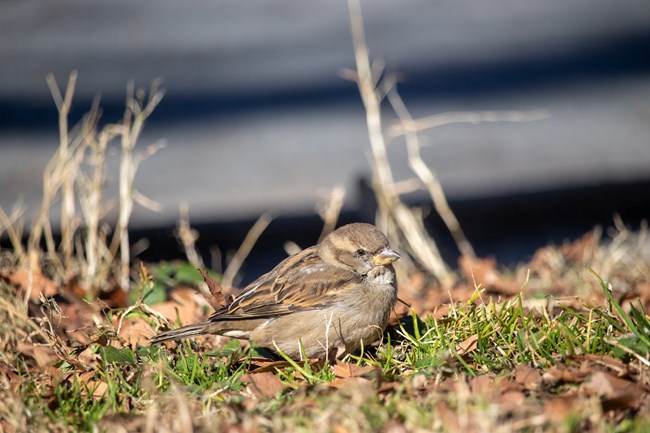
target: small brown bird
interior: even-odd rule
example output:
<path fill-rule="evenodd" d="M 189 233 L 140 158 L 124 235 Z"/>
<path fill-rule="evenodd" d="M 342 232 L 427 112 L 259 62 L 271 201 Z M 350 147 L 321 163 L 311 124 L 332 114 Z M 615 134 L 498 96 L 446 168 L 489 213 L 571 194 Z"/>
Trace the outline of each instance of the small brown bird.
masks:
<path fill-rule="evenodd" d="M 373 225 L 362 223 L 355 223 L 343 226 L 329 234 L 319 243 L 285 259 L 273 269 L 253 282 L 229 305 L 218 310 L 204 321 L 159 334 L 150 341 L 154 344 L 204 334 L 217 334 L 237 338 L 251 339 L 259 345 L 275 351 L 281 351 L 292 359 L 302 359 L 302 350 L 307 358 L 324 357 L 336 348 L 344 348 L 343 353 L 349 353 L 380 338 L 387 324 L 390 313 L 397 299 L 395 272 L 391 264 L 401 256 L 390 248 L 386 236 Z"/>

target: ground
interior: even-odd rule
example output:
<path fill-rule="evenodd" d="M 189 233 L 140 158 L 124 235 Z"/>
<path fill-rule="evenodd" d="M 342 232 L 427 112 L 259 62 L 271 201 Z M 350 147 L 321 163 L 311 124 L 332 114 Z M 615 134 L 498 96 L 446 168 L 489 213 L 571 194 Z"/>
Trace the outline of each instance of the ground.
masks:
<path fill-rule="evenodd" d="M 375 431 L 398 432 L 422 431 L 641 432 L 650 430 L 648 394 L 650 390 L 650 321 L 646 313 L 650 303 L 650 268 L 643 251 L 645 233 L 631 233 L 620 227 L 603 238 L 597 229 L 572 243 L 540 249 L 531 261 L 512 269 L 501 269 L 490 259 L 462 258 L 452 286 L 445 288 L 412 265 L 399 268 L 400 298 L 411 307 L 399 303 L 382 341 L 360 353 L 335 361 L 268 359 L 268 353 L 245 342 L 221 337 L 203 337 L 159 347 L 148 346 L 149 338 L 162 328 L 186 324 L 208 315 L 215 300 L 197 293 L 202 274 L 186 263 L 155 263 L 134 265 L 140 284 L 128 294 L 114 284 L 112 291 L 93 296 L 74 279 L 65 283 L 51 278 L 47 264 L 36 272 L 4 255 L 0 277 L 0 382 L 0 431 L 155 431 L 166 432 L 211 431 Z M 209 282 L 217 275 L 205 274 Z"/>

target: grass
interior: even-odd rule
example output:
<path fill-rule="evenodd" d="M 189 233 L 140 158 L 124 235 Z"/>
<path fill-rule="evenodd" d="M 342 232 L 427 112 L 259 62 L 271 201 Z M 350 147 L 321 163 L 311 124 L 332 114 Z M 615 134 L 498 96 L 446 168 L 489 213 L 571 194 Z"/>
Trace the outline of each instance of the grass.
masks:
<path fill-rule="evenodd" d="M 617 418 L 601 407 L 602 399 L 579 395 L 587 380 L 546 380 L 543 375 L 555 368 L 579 369 L 591 358 L 629 367 L 628 377 L 648 376 L 648 370 L 640 360 L 646 360 L 650 347 L 647 342 L 648 318 L 641 305 L 624 308 L 611 294 L 607 283 L 599 281 L 606 302 L 599 306 L 579 305 L 529 308 L 524 294 L 502 302 L 486 299 L 479 288 L 468 302 L 451 304 L 445 317 L 407 315 L 391 328 L 380 344 L 333 364 L 287 361 L 268 369 L 250 348 L 233 341 L 216 348 L 209 338 L 165 347 L 133 346 L 118 338 L 113 319 L 127 310 L 106 312 L 91 343 L 76 347 L 60 340 L 39 343 L 60 345 L 56 350 L 65 354 L 45 370 L 18 344 L 23 331 L 29 333 L 31 319 L 23 315 L 13 336 L 3 335 L 3 369 L 11 373 L 4 389 L 6 431 L 112 431 L 116 428 L 146 431 L 154 412 L 156 431 L 189 431 L 190 426 L 198 431 L 235 427 L 253 431 L 335 431 L 382 431 L 396 425 L 407 430 L 455 431 L 459 428 L 513 432 L 519 424 L 530 431 L 600 431 L 623 432 L 644 431 L 650 424 L 644 412 L 624 405 L 616 408 Z M 501 379 L 522 393 L 525 404 L 513 411 L 504 403 L 490 400 L 489 390 L 478 391 L 477 381 L 488 376 L 496 388 Z M 572 398 L 572 415 L 556 421 L 543 403 L 555 398 Z M 514 378 L 523 367 L 542 377 L 529 387 Z M 143 310 L 134 315 L 157 327 L 161 319 Z M 264 379 L 258 384 L 263 395 L 250 394 L 251 374 Z M 190 415 L 182 429 L 178 417 L 185 411 Z M 352 373 L 341 375 L 338 365 L 351 369 Z M 72 364 L 64 358 L 93 361 Z M 597 403 L 596 422 L 589 406 Z M 542 411 L 532 418 L 527 413 L 536 408 Z M 42 336 L 31 332 L 35 345 Z M 265 396 L 265 387 L 278 390 Z M 4 300 L 11 296 L 5 283 Z"/>

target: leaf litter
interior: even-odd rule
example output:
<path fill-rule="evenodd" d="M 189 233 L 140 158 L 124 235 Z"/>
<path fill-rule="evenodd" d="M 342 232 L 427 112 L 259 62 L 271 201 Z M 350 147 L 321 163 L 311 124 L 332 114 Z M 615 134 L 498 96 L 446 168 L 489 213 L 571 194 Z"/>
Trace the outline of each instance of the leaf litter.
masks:
<path fill-rule="evenodd" d="M 160 303 L 127 305 L 126 292 L 116 286 L 95 300 L 87 300 L 77 282 L 58 284 L 39 272 L 32 275 L 24 268 L 0 269 L 4 301 L 1 315 L 13 325 L 3 330 L 0 370 L 8 402 L 27 392 L 45 402 L 45 413 L 57 414 L 64 410 L 78 421 L 84 417 L 66 406 L 64 394 L 78 388 L 80 398 L 101 403 L 101 411 L 89 417 L 102 425 L 127 425 L 127 414 L 140 415 L 146 425 L 150 406 L 184 390 L 204 402 L 198 408 L 205 422 L 226 409 L 235 416 L 218 425 L 241 429 L 245 425 L 261 426 L 270 407 L 289 421 L 305 411 L 328 413 L 328 405 L 348 407 L 352 418 L 363 412 L 364 422 L 379 424 L 384 431 L 444 430 L 485 431 L 486 425 L 505 432 L 532 428 L 559 432 L 572 421 L 582 431 L 600 431 L 599 420 L 613 426 L 625 420 L 647 419 L 650 375 L 636 342 L 610 303 L 618 301 L 636 322 L 640 331 L 650 331 L 632 311 L 637 302 L 642 312 L 650 308 L 650 285 L 647 268 L 629 270 L 629 260 L 608 263 L 596 232 L 590 232 L 573 243 L 540 249 L 529 262 L 514 269 L 500 269 L 494 259 L 459 259 L 460 276 L 450 290 L 442 290 L 421 273 L 412 270 L 400 280 L 400 296 L 411 308 L 397 304 L 387 335 L 393 340 L 367 349 L 367 353 L 328 363 L 312 360 L 295 365 L 286 361 L 257 356 L 248 344 L 223 337 L 204 337 L 159 349 L 148 347 L 148 340 L 162 327 L 184 325 L 206 318 L 212 309 L 222 308 L 232 300 L 209 272 L 198 270 L 212 296 L 202 299 L 195 288 L 185 285 L 169 288 L 167 299 Z M 562 353 L 543 354 L 545 338 L 543 326 L 526 336 L 522 332 L 546 317 L 549 324 L 569 311 L 584 319 L 584 326 L 602 326 L 616 345 L 592 348 L 586 340 Z M 503 317 L 497 327 L 461 332 L 435 353 L 418 352 L 427 341 L 444 339 L 444 333 L 434 338 L 435 332 L 454 333 L 465 311 L 483 311 L 486 316 L 498 315 L 505 302 L 521 303 L 520 317 Z M 587 278 L 583 262 L 608 270 L 604 278 L 617 282 L 611 299 L 604 295 L 595 278 Z M 486 347 L 499 333 L 515 332 L 513 347 Z M 198 380 L 202 368 L 212 376 L 225 367 L 225 376 L 209 385 Z M 527 362 L 510 360 L 516 343 L 532 353 Z M 500 351 L 501 363 L 488 363 L 484 357 Z M 382 407 L 396 408 L 390 415 L 370 415 Z M 52 421 L 41 423 L 22 419 L 25 425 L 52 427 Z M 17 431 L 11 422 L 0 421 L 1 431 Z M 114 387 L 131 390 L 129 397 L 114 395 Z M 196 420 L 190 422 L 199 430 L 208 425 Z M 412 414 L 405 404 L 424 413 Z M 144 291 L 151 278 L 142 279 Z M 22 378 L 29 377 L 32 382 L 27 386 Z M 245 403 L 258 400 L 262 406 Z"/>

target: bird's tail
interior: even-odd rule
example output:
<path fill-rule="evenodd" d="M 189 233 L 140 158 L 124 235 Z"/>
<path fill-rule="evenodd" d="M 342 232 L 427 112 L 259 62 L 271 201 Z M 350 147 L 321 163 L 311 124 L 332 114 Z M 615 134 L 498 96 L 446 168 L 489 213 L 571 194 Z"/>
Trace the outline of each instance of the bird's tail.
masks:
<path fill-rule="evenodd" d="M 150 340 L 150 344 L 157 344 L 168 341 L 172 341 L 208 333 L 208 326 L 212 323 L 207 321 L 192 324 L 158 334 Z"/>

